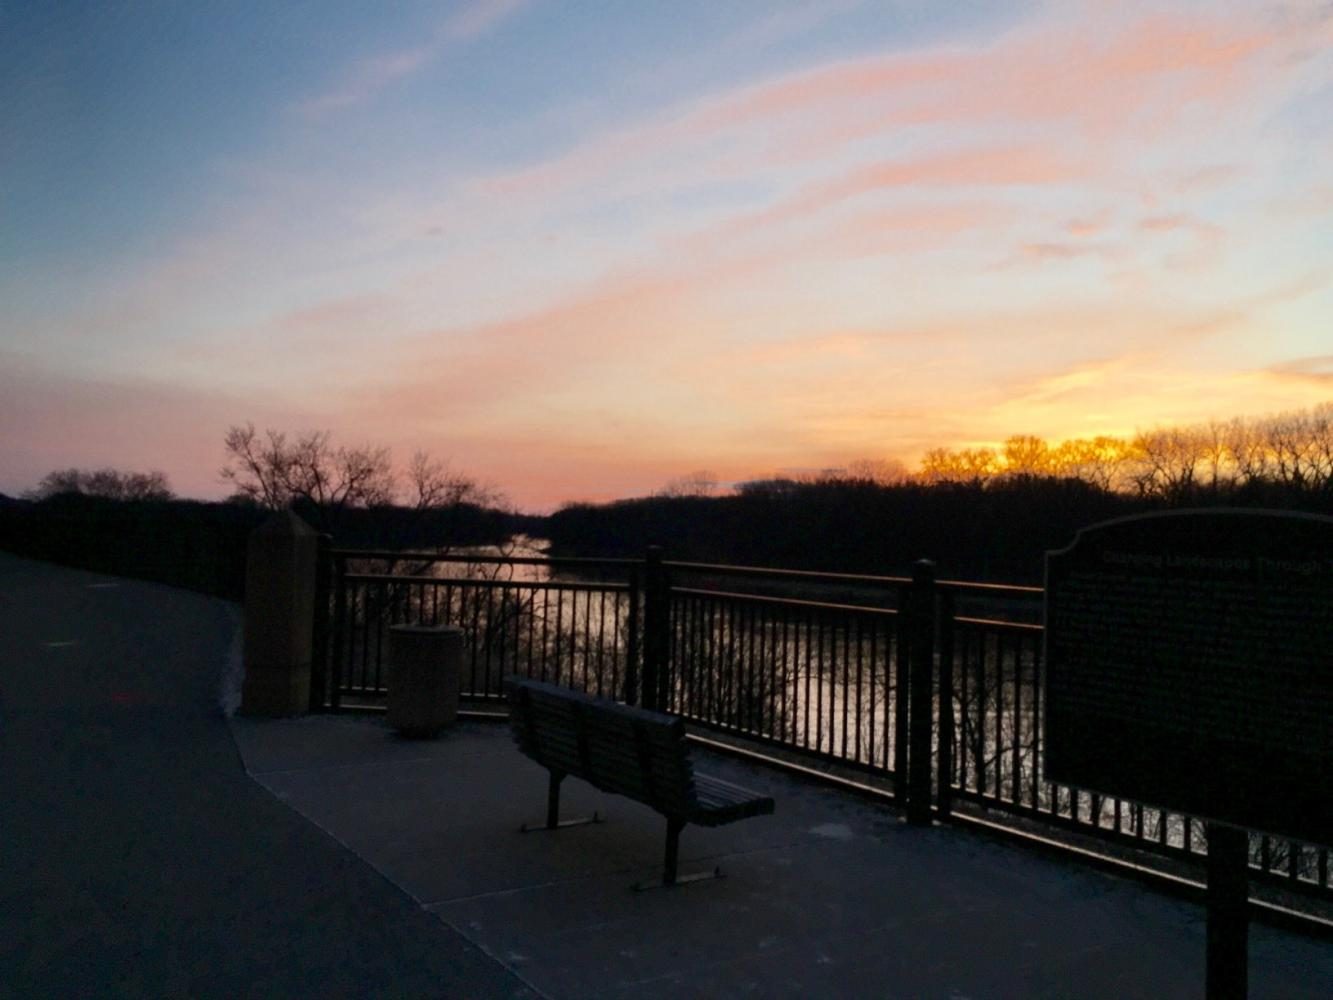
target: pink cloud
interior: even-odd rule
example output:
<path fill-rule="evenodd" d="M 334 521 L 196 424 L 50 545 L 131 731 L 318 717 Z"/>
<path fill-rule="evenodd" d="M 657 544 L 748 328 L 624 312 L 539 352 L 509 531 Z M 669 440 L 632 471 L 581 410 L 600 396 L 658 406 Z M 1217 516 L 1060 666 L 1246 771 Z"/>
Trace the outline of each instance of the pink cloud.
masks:
<path fill-rule="evenodd" d="M 1280 379 L 1288 379 L 1299 382 L 1305 382 L 1333 388 L 1333 355 L 1319 355 L 1292 359 L 1267 368 L 1267 373 Z"/>
<path fill-rule="evenodd" d="M 1049 260 L 1066 260 L 1106 253 L 1106 247 L 1084 243 L 1052 242 L 1025 243 L 1021 248 L 1022 255 L 1028 258 L 1044 261 Z"/>
<path fill-rule="evenodd" d="M 1068 235 L 1079 238 L 1094 236 L 1106 230 L 1109 223 L 1109 215 L 1104 213 L 1097 216 L 1073 219 L 1068 220 L 1063 227 Z"/>
<path fill-rule="evenodd" d="M 511 195 L 548 196 L 570 186 L 593 183 L 692 150 L 710 166 L 747 152 L 717 153 L 716 141 L 748 138 L 753 167 L 782 160 L 827 158 L 853 141 L 894 135 L 909 125 L 991 126 L 1004 122 L 1029 124 L 1064 123 L 1103 141 L 1117 134 L 1141 138 L 1146 128 L 1159 131 L 1197 102 L 1244 101 L 1250 94 L 1258 58 L 1269 52 L 1283 53 L 1297 41 L 1293 29 L 1280 34 L 1267 26 L 1230 15 L 1186 17 L 1158 16 L 1110 23 L 1094 37 L 1084 23 L 1038 22 L 980 47 L 955 47 L 837 62 L 732 90 L 593 139 L 547 161 L 481 182 L 480 190 Z"/>
<path fill-rule="evenodd" d="M 956 187 L 981 186 L 1037 185 L 1071 180 L 1086 173 L 1085 169 L 1070 163 L 1067 158 L 1035 147 L 1003 147 L 966 150 L 872 165 L 859 169 L 833 181 L 813 185 L 755 218 L 762 222 L 777 221 L 818 211 L 843 201 L 884 190 L 916 186 Z"/>

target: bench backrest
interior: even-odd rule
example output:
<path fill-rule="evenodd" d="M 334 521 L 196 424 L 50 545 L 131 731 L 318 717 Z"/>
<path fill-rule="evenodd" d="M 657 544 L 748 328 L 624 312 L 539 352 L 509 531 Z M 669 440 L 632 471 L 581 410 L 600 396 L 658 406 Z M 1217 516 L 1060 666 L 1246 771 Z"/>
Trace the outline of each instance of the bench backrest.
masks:
<path fill-rule="evenodd" d="M 643 710 L 540 682 L 514 678 L 508 680 L 511 728 L 520 750 L 553 771 L 580 777 L 604 791 L 631 797 L 669 816 L 689 814 L 695 800 L 694 779 L 682 720 L 672 716 Z"/>

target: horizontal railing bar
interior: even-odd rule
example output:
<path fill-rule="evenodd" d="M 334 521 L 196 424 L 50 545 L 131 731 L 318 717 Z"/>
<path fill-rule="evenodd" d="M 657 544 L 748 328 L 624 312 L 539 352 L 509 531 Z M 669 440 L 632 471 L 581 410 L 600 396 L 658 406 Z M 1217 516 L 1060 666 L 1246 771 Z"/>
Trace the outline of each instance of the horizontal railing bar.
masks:
<path fill-rule="evenodd" d="M 381 574 L 346 574 L 343 579 L 348 583 L 394 583 L 412 585 L 447 587 L 471 587 L 495 589 L 523 589 L 592 592 L 597 593 L 624 592 L 630 589 L 628 584 L 614 581 L 591 583 L 564 581 L 535 581 L 506 579 L 500 580 Z"/>
<path fill-rule="evenodd" d="M 1039 624 L 957 616 L 949 620 L 958 625 L 964 625 L 976 628 L 991 629 L 998 631 L 1013 631 L 1031 633 L 1041 633 L 1045 627 Z"/>
<path fill-rule="evenodd" d="M 778 749 L 795 757 L 835 764 L 848 770 L 886 779 L 893 779 L 893 770 L 877 764 L 839 755 L 833 752 L 805 746 L 728 723 L 709 720 L 701 716 L 689 713 L 677 713 L 690 724 L 710 731 L 731 736 L 749 743 Z"/>
<path fill-rule="evenodd" d="M 1068 816 L 1050 809 L 1037 809 L 1022 803 L 954 785 L 951 795 L 954 799 L 982 807 L 992 812 L 999 812 L 1145 852 L 1151 855 L 1182 861 L 1202 862 L 1206 857 L 1206 852 L 1188 848 L 1184 844 L 1162 843 L 1154 836 L 1134 833 Z M 1327 890 L 1317 882 L 1307 879 L 1291 879 L 1287 873 L 1252 863 L 1248 869 L 1251 877 L 1262 878 L 1264 882 L 1312 898 L 1327 899 Z M 1178 813 L 1171 815 L 1180 820 L 1197 818 Z M 1303 844 L 1314 850 L 1322 849 L 1319 845 Z"/>
<path fill-rule="evenodd" d="M 1044 595 L 1044 588 L 1040 586 L 957 580 L 939 580 L 935 582 L 938 587 L 956 591 L 975 591 L 988 593 L 1003 592 L 1026 595 Z"/>
<path fill-rule="evenodd" d="M 838 573 L 720 564 L 701 563 L 681 561 L 664 561 L 662 565 L 667 568 L 673 568 L 691 571 L 743 576 L 764 576 L 787 580 L 795 579 L 818 582 L 876 584 L 899 586 L 911 583 L 911 579 L 907 577 Z"/>
<path fill-rule="evenodd" d="M 444 562 L 468 564 L 547 566 L 601 567 L 618 568 L 638 567 L 643 565 L 642 560 L 629 558 L 547 557 L 508 557 L 504 556 L 440 554 L 389 550 L 360 550 L 335 548 L 329 551 L 336 557 L 400 561 L 429 562 Z"/>
<path fill-rule="evenodd" d="M 899 610 L 860 605 L 853 605 L 732 592 L 680 587 L 672 586 L 671 594 L 747 602 L 787 607 L 797 607 L 857 613 L 869 613 L 873 615 L 895 616 L 899 614 Z"/>
<path fill-rule="evenodd" d="M 755 761 L 767 766 L 791 772 L 862 795 L 896 804 L 896 800 L 891 790 L 866 784 L 793 761 L 773 756 L 758 749 L 753 749 L 736 745 L 732 743 L 707 737 L 687 730 L 686 739 L 716 752 Z M 874 774 L 891 778 L 893 772 L 879 769 Z M 748 743 L 752 738 L 745 734 L 744 738 Z"/>

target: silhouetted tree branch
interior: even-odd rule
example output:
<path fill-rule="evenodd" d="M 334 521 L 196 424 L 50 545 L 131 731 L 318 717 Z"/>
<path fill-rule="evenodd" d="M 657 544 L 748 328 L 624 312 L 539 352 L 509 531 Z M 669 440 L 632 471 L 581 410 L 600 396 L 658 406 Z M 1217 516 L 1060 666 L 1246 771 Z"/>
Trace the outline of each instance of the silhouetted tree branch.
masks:
<path fill-rule="evenodd" d="M 267 428 L 262 435 L 250 423 L 230 427 L 223 439 L 227 460 L 219 475 L 235 487 L 236 497 L 274 510 L 295 506 L 314 519 L 322 530 L 335 531 L 353 510 L 395 509 L 400 516 L 405 509 L 412 517 L 381 517 L 385 524 L 392 522 L 399 537 L 383 541 L 394 548 L 418 534 L 423 521 L 431 521 L 431 535 L 442 542 L 454 536 L 457 517 L 463 508 L 481 508 L 502 502 L 500 493 L 450 469 L 449 463 L 421 451 L 416 452 L 401 475 L 395 470 L 390 449 L 380 446 L 335 446 L 328 431 L 309 431 L 290 438 L 287 433 Z"/>

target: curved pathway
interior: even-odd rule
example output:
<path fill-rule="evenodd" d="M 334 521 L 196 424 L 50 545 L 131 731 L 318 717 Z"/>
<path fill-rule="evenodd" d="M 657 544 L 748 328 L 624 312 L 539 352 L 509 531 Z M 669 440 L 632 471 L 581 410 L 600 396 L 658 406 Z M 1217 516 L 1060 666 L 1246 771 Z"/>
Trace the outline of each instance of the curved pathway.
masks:
<path fill-rule="evenodd" d="M 0 919 L 0 996 L 299 996 L 514 997 L 535 995 L 524 983 L 417 905 L 344 848 L 248 778 L 218 705 L 221 679 L 233 650 L 239 614 L 233 605 L 176 589 L 69 570 L 0 554 Z"/>

